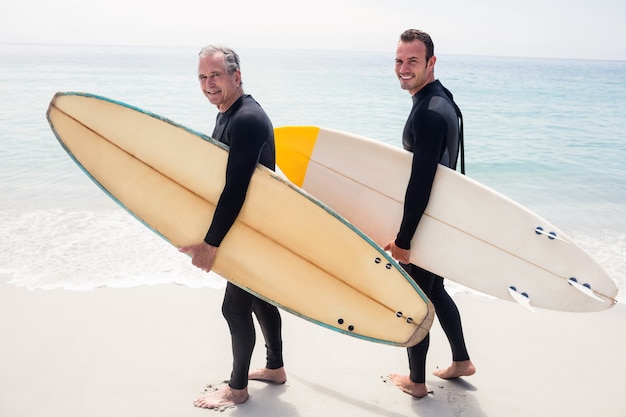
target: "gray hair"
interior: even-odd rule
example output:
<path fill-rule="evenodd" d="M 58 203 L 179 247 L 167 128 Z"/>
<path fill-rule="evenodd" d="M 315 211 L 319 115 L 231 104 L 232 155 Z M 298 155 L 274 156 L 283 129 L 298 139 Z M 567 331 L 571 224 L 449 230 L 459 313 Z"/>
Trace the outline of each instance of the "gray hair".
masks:
<path fill-rule="evenodd" d="M 220 46 L 208 45 L 203 47 L 199 53 L 199 56 L 211 56 L 221 52 L 224 58 L 224 62 L 225 68 L 230 75 L 234 74 L 238 70 L 240 70 L 240 60 L 238 54 L 233 50 L 229 48 Z"/>

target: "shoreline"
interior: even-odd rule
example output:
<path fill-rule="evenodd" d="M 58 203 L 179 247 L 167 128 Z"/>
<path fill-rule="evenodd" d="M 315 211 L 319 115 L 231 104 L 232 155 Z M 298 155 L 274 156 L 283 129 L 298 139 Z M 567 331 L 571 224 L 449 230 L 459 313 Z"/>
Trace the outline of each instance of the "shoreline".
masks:
<path fill-rule="evenodd" d="M 427 383 L 433 393 L 418 401 L 382 380 L 390 372 L 408 372 L 405 349 L 367 342 L 328 330 L 282 311 L 287 382 L 283 387 L 250 381 L 250 399 L 246 403 L 222 412 L 227 416 L 390 416 L 510 416 L 548 415 L 552 417 L 601 415 L 618 416 L 626 411 L 625 385 L 626 363 L 620 359 L 626 342 L 626 307 L 620 304 L 602 313 L 564 313 L 541 310 L 535 315 L 514 303 L 467 294 L 454 295 L 460 309 L 470 355 L 479 372 L 472 377 L 443 381 L 427 373 Z M 222 290 L 207 288 L 196 289 L 168 284 L 118 289 L 104 288 L 90 291 L 30 290 L 7 283 L 8 276 L 0 274 L 0 331 L 4 338 L 0 348 L 0 415 L 16 417 L 62 416 L 200 416 L 212 411 L 195 408 L 192 403 L 207 385 L 217 385 L 229 377 L 231 359 L 229 333 L 221 312 Z M 450 350 L 437 321 L 432 328 L 428 370 L 449 366 Z M 257 331 L 258 340 L 251 367 L 264 366 L 262 332 Z"/>

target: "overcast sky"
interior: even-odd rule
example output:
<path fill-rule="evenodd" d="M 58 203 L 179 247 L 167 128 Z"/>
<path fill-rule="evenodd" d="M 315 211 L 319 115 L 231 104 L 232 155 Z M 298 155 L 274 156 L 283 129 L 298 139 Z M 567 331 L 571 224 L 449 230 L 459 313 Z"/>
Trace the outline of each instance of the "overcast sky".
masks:
<path fill-rule="evenodd" d="M 313 0 L 306 1 L 284 0 L 44 0 L 4 0 L 0 20 L 0 43 L 38 43 L 162 45 L 201 46 L 208 43 L 223 44 L 236 48 L 281 48 L 380 51 L 394 50 L 399 33 L 410 27 L 422 29 L 430 33 L 435 43 L 437 54 L 456 54 L 626 60 L 626 0 L 597 0 L 584 2 L 568 0 Z"/>

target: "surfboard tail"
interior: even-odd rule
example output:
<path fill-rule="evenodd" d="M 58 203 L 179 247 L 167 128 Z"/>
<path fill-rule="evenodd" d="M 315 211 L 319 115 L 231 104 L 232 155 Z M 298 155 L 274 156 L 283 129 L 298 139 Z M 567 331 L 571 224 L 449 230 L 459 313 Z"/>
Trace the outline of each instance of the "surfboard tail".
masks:
<path fill-rule="evenodd" d="M 435 315 L 435 311 L 434 306 L 430 300 L 428 300 L 427 305 L 427 313 L 423 320 L 418 326 L 415 332 L 409 340 L 402 346 L 407 347 L 411 347 L 416 345 L 420 342 L 426 337 L 430 330 L 434 320 Z"/>

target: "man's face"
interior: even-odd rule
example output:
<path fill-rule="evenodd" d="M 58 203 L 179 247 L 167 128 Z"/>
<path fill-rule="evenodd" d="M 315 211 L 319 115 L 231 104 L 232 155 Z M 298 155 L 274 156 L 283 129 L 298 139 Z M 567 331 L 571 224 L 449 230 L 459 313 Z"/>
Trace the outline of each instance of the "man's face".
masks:
<path fill-rule="evenodd" d="M 229 75 L 225 67 L 224 58 L 220 52 L 213 55 L 202 55 L 199 57 L 198 76 L 201 88 L 204 94 L 212 104 L 216 105 L 220 112 L 224 112 L 238 99 L 241 94 L 241 75 L 239 70 Z"/>
<path fill-rule="evenodd" d="M 437 57 L 432 57 L 426 62 L 426 47 L 424 43 L 418 40 L 410 42 L 400 42 L 397 47 L 395 63 L 395 70 L 402 89 L 408 90 L 411 95 L 415 94 L 428 83 L 434 81 L 434 65 Z"/>

